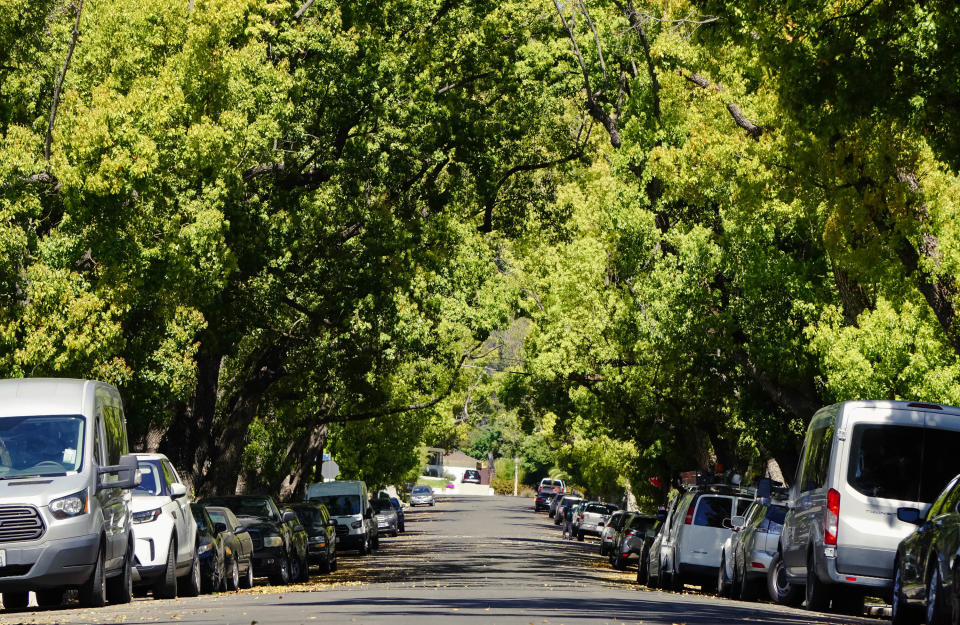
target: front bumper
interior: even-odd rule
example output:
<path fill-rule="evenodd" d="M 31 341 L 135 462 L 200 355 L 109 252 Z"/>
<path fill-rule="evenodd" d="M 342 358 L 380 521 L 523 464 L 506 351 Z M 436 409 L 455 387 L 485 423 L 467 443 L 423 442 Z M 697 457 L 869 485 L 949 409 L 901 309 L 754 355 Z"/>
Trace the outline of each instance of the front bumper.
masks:
<path fill-rule="evenodd" d="M 283 547 L 265 547 L 254 551 L 253 557 L 254 569 L 257 575 L 271 575 L 280 572 L 282 564 L 287 557 Z"/>
<path fill-rule="evenodd" d="M 432 505 L 435 501 L 433 497 L 421 497 L 411 498 L 410 502 L 411 506 L 422 505 Z"/>
<path fill-rule="evenodd" d="M 34 545 L 23 543 L 13 543 L 2 545 L 5 555 L 6 566 L 0 569 L 0 592 L 18 592 L 42 589 L 78 586 L 87 580 L 93 572 L 100 546 L 100 534 L 91 534 L 83 536 L 53 540 L 40 540 Z"/>

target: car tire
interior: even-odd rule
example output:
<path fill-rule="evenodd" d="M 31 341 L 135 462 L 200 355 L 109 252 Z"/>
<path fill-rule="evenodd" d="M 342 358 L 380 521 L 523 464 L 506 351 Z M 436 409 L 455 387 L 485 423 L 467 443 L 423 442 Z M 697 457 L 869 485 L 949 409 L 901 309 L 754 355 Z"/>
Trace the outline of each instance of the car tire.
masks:
<path fill-rule="evenodd" d="M 299 580 L 302 584 L 303 583 L 309 582 L 310 578 L 309 563 L 306 553 L 300 561 L 301 574 Z"/>
<path fill-rule="evenodd" d="M 273 574 L 269 576 L 270 581 L 272 585 L 286 585 L 290 583 L 290 564 L 288 558 L 281 558 L 279 565 L 279 570 Z"/>
<path fill-rule="evenodd" d="M 332 558 L 332 562 L 330 566 L 330 572 L 336 572 L 338 569 L 338 557 L 336 551 L 335 551 Z"/>
<path fill-rule="evenodd" d="M 368 542 L 368 538 L 365 536 L 358 550 L 358 554 L 361 556 L 366 556 L 370 551 Z"/>
<path fill-rule="evenodd" d="M 782 555 L 779 550 L 775 554 L 768 569 L 767 580 L 767 587 L 770 598 L 776 605 L 797 606 L 802 602 L 803 598 L 799 586 L 788 581 L 785 568 L 782 562 Z"/>
<path fill-rule="evenodd" d="M 327 555 L 320 563 L 319 566 L 320 572 L 323 574 L 329 574 L 332 569 L 331 556 Z"/>
<path fill-rule="evenodd" d="M 642 555 L 638 562 L 637 577 L 637 581 L 638 585 L 644 585 L 647 577 L 647 568 L 649 560 L 648 556 Z"/>
<path fill-rule="evenodd" d="M 105 556 L 102 545 L 98 552 L 94 568 L 88 580 L 82 584 L 79 590 L 79 599 L 82 606 L 87 607 L 102 607 L 107 603 L 106 590 L 105 564 L 104 560 Z"/>
<path fill-rule="evenodd" d="M 59 607 L 64 602 L 64 591 L 61 589 L 45 589 L 35 591 L 36 599 L 38 606 L 42 608 L 50 608 Z"/>
<path fill-rule="evenodd" d="M 927 605 L 925 613 L 925 623 L 928 625 L 946 625 L 949 614 L 948 609 L 948 598 L 942 584 L 942 580 L 939 567 L 935 561 L 931 572 L 929 581 L 927 585 Z"/>
<path fill-rule="evenodd" d="M 730 580 L 726 573 L 726 556 L 724 553 L 721 557 L 720 565 L 718 570 L 717 589 L 717 595 L 720 597 L 728 597 L 730 593 Z"/>
<path fill-rule="evenodd" d="M 812 550 L 808 555 L 805 590 L 806 609 L 816 611 L 826 611 L 829 607 L 831 596 L 831 590 L 829 586 L 820 581 L 816 573 L 814 557 Z"/>
<path fill-rule="evenodd" d="M 231 556 L 231 573 L 227 581 L 227 589 L 231 591 L 235 591 L 239 589 L 240 585 L 240 580 L 239 563 L 235 556 Z"/>
<path fill-rule="evenodd" d="M 747 601 L 751 602 L 756 601 L 759 594 L 759 589 L 757 584 L 747 576 L 745 569 L 738 574 L 739 580 L 739 587 L 738 598 L 742 601 Z"/>
<path fill-rule="evenodd" d="M 584 533 L 582 532 L 578 532 L 577 535 L 577 540 L 581 542 L 584 541 Z"/>
<path fill-rule="evenodd" d="M 6 592 L 2 593 L 3 604 L 5 610 L 10 610 L 23 609 L 27 607 L 29 603 L 29 592 Z"/>
<path fill-rule="evenodd" d="M 133 567 L 133 544 L 128 545 L 121 574 L 112 578 L 107 580 L 107 585 L 106 589 L 108 601 L 112 604 L 126 604 L 131 602 L 133 598 L 132 569 Z"/>
<path fill-rule="evenodd" d="M 175 564 L 176 542 L 171 540 L 168 547 L 168 552 L 166 564 L 164 571 L 155 583 L 153 590 L 153 595 L 155 599 L 172 599 L 177 597 L 177 582 L 175 572 Z"/>
<path fill-rule="evenodd" d="M 918 623 L 921 615 L 918 606 L 908 604 L 903 589 L 901 565 L 898 557 L 894 565 L 894 576 L 891 603 L 891 619 L 892 625 L 912 625 Z"/>
<path fill-rule="evenodd" d="M 248 563 L 246 575 L 240 579 L 240 587 L 246 589 L 252 588 L 254 584 L 254 569 L 252 555 Z"/>
<path fill-rule="evenodd" d="M 296 583 L 302 581 L 303 573 L 302 564 L 299 558 L 298 559 L 295 554 L 288 558 L 290 565 L 289 583 Z"/>
<path fill-rule="evenodd" d="M 613 567 L 618 570 L 625 570 L 625 563 L 624 563 L 620 553 L 614 554 Z"/>
<path fill-rule="evenodd" d="M 199 557 L 195 547 L 193 553 L 193 557 L 190 570 L 187 574 L 178 580 L 178 595 L 186 597 L 197 597 L 201 592 L 202 583 Z"/>

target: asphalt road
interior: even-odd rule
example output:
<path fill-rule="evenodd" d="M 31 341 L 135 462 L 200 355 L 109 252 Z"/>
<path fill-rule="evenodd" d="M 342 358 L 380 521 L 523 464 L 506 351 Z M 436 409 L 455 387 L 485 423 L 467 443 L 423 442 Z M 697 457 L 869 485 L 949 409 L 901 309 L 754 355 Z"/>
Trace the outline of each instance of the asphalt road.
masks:
<path fill-rule="evenodd" d="M 615 572 L 598 554 L 596 541 L 560 541 L 560 531 L 544 513 L 534 514 L 531 499 L 499 497 L 441 499 L 435 508 L 408 509 L 406 533 L 397 538 L 382 538 L 378 553 L 362 558 L 346 551 L 340 558 L 340 571 L 328 576 L 313 575 L 310 583 L 283 587 L 266 586 L 266 579 L 252 590 L 176 600 L 136 599 L 132 604 L 94 609 L 27 610 L 0 613 L 0 623 L 84 624 L 99 623 L 145 624 L 174 622 L 183 623 L 255 625 L 324 623 L 437 625 L 488 624 L 551 625 L 641 623 L 645 625 L 722 625 L 752 622 L 792 625 L 811 623 L 881 623 L 878 619 L 819 614 L 764 604 L 724 600 L 691 592 L 679 593 L 649 591 L 635 584 L 636 571 Z"/>

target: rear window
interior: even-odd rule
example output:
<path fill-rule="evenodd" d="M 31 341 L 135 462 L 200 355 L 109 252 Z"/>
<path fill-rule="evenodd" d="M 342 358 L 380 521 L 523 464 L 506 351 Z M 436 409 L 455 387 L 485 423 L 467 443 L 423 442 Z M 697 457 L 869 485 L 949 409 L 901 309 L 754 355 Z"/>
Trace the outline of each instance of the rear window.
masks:
<path fill-rule="evenodd" d="M 960 432 L 909 426 L 859 424 L 853 428 L 847 479 L 848 483 L 860 493 L 872 497 L 928 503 L 933 502 L 947 483 L 956 475 L 956 450 L 960 448 Z"/>
<path fill-rule="evenodd" d="M 721 528 L 723 520 L 731 517 L 732 503 L 731 499 L 726 497 L 709 496 L 705 496 L 700 498 L 695 514 L 694 525 Z"/>
<path fill-rule="evenodd" d="M 601 504 L 590 504 L 585 507 L 584 512 L 595 513 L 606 515 L 610 513 L 607 507 Z"/>
<path fill-rule="evenodd" d="M 640 516 L 635 516 L 630 523 L 630 529 L 644 531 L 653 527 L 656 522 L 655 518 Z"/>

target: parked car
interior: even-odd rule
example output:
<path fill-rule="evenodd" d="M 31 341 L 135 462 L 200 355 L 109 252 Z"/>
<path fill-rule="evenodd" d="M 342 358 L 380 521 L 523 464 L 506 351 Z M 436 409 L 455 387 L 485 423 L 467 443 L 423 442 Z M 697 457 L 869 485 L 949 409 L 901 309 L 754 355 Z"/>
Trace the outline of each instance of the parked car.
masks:
<path fill-rule="evenodd" d="M 640 578 L 648 588 L 657 588 L 669 585 L 664 576 L 660 566 L 663 561 L 662 554 L 662 546 L 675 517 L 682 497 L 682 493 L 673 498 L 662 515 L 659 515 L 661 519 L 656 529 L 654 537 L 647 550 L 646 556 L 641 562 L 637 571 L 643 571 L 644 575 Z"/>
<path fill-rule="evenodd" d="M 136 454 L 141 480 L 139 486 L 134 490 L 131 504 L 136 556 L 134 586 L 151 589 L 155 599 L 170 599 L 178 595 L 195 596 L 201 591 L 201 580 L 196 521 L 193 515 L 187 490 L 167 457 L 162 454 L 141 454 Z"/>
<path fill-rule="evenodd" d="M 627 518 L 628 514 L 625 510 L 618 510 L 613 512 L 610 518 L 603 528 L 600 537 L 599 551 L 602 557 L 608 554 L 612 545 L 615 532 L 620 529 L 624 520 Z"/>
<path fill-rule="evenodd" d="M 253 563 L 254 553 L 253 541 L 249 533 L 229 508 L 201 503 L 214 524 L 214 529 L 224 543 L 224 548 L 227 555 L 227 584 L 229 589 L 248 588 L 253 587 L 254 575 Z"/>
<path fill-rule="evenodd" d="M 722 546 L 732 529 L 724 526 L 724 521 L 735 515 L 742 515 L 753 501 L 753 494 L 738 487 L 720 484 L 710 484 L 691 488 L 680 495 L 669 525 L 663 528 L 664 535 L 659 545 L 658 562 L 649 561 L 648 566 L 657 568 L 655 574 L 662 584 L 669 582 L 669 587 L 680 589 L 686 583 L 698 584 L 708 590 L 717 580 Z"/>
<path fill-rule="evenodd" d="M 90 606 L 130 602 L 134 546 L 128 491 L 139 483 L 136 458 L 129 453 L 122 401 L 115 387 L 92 380 L 38 379 L 0 380 L 0 477 L 7 483 L 0 496 L 1 515 L 17 517 L 16 528 L 4 527 L 0 585 L 5 609 L 26 608 L 30 591 L 35 591 L 38 604 L 44 608 L 61 604 L 66 589 L 77 589 L 81 605 Z"/>
<path fill-rule="evenodd" d="M 741 600 L 754 600 L 765 586 L 772 561 L 777 552 L 777 546 L 786 510 L 785 506 L 766 497 L 757 497 L 743 515 L 731 517 L 729 525 L 733 531 L 727 539 L 721 552 L 721 563 L 718 569 L 717 592 L 722 596 L 730 595 Z M 789 602 L 778 593 L 777 603 Z"/>
<path fill-rule="evenodd" d="M 417 485 L 412 488 L 410 498 L 410 504 L 412 508 L 420 505 L 425 505 L 434 506 L 435 504 L 432 488 L 425 485 Z"/>
<path fill-rule="evenodd" d="M 554 525 L 560 525 L 566 508 L 573 506 L 580 502 L 581 498 L 576 495 L 565 495 L 558 506 L 556 514 L 554 516 Z"/>
<path fill-rule="evenodd" d="M 337 523 L 330 515 L 325 505 L 316 501 L 309 501 L 290 505 L 298 516 L 308 535 L 308 563 L 318 565 L 322 573 L 328 573 L 337 570 Z"/>
<path fill-rule="evenodd" d="M 586 535 L 590 535 L 599 536 L 609 519 L 611 514 L 618 509 L 618 506 L 599 502 L 588 502 L 582 506 L 579 512 L 579 519 L 577 533 L 577 537 L 579 541 L 583 541 Z"/>
<path fill-rule="evenodd" d="M 473 469 L 466 469 L 461 479 L 461 483 L 469 483 L 480 484 L 481 480 L 480 471 Z"/>
<path fill-rule="evenodd" d="M 332 517 L 337 521 L 338 549 L 355 549 L 363 556 L 379 546 L 379 535 L 373 509 L 369 502 L 366 484 L 362 481 L 333 481 L 313 484 L 307 487 L 307 500 L 323 503 Z"/>
<path fill-rule="evenodd" d="M 797 473 L 791 489 L 779 549 L 789 582 L 804 585 L 807 609 L 822 610 L 831 605 L 835 611 L 861 614 L 865 592 L 880 596 L 893 588 L 895 571 L 904 569 L 896 561 L 899 543 L 915 529 L 913 525 L 897 518 L 899 508 L 914 508 L 923 516 L 956 472 L 955 452 L 960 446 L 960 409 L 954 407 L 903 401 L 859 401 L 836 404 L 819 410 L 808 425 Z"/>
<path fill-rule="evenodd" d="M 534 500 L 534 511 L 538 512 L 542 510 L 549 509 L 550 505 L 550 501 L 558 494 L 553 491 L 552 486 L 539 488 Z"/>
<path fill-rule="evenodd" d="M 538 486 L 538 493 L 549 486 L 550 491 L 553 492 L 565 493 L 565 484 L 563 480 L 550 478 L 542 478 Z"/>
<path fill-rule="evenodd" d="M 290 510 L 282 512 L 272 497 L 264 495 L 232 495 L 206 498 L 200 503 L 229 508 L 249 532 L 254 548 L 254 569 L 256 573 L 268 576 L 272 584 L 283 585 L 307 579 L 306 533 L 300 525 L 296 514 Z"/>
<path fill-rule="evenodd" d="M 215 530 L 213 522 L 202 505 L 198 504 L 190 504 L 191 512 L 196 524 L 197 538 L 196 550 L 199 558 L 199 563 L 202 593 L 220 592 L 227 589 L 227 566 L 224 542 Z"/>
<path fill-rule="evenodd" d="M 376 519 L 378 535 L 388 535 L 396 537 L 399 531 L 399 519 L 396 511 L 389 499 L 378 498 L 371 501 Z"/>
<path fill-rule="evenodd" d="M 614 536 L 608 557 L 613 567 L 622 570 L 635 560 L 640 568 L 654 536 L 653 532 L 659 519 L 656 515 L 641 513 L 630 513 Z"/>
<path fill-rule="evenodd" d="M 945 625 L 956 620 L 950 616 L 955 604 L 960 609 L 960 572 L 957 568 L 960 564 L 960 474 L 950 481 L 924 516 L 918 508 L 900 507 L 897 516 L 899 520 L 916 526 L 915 530 L 899 544 L 895 561 L 892 607 L 894 625 L 922 622 L 933 625 Z"/>
<path fill-rule="evenodd" d="M 398 521 L 398 529 L 400 533 L 405 532 L 405 518 L 404 509 L 405 505 L 399 499 L 395 497 L 390 497 L 390 502 L 394 507 L 397 513 Z"/>
<path fill-rule="evenodd" d="M 549 504 L 548 516 L 555 519 L 555 514 L 558 507 L 562 499 L 565 495 L 561 492 L 554 492 L 550 495 Z"/>

